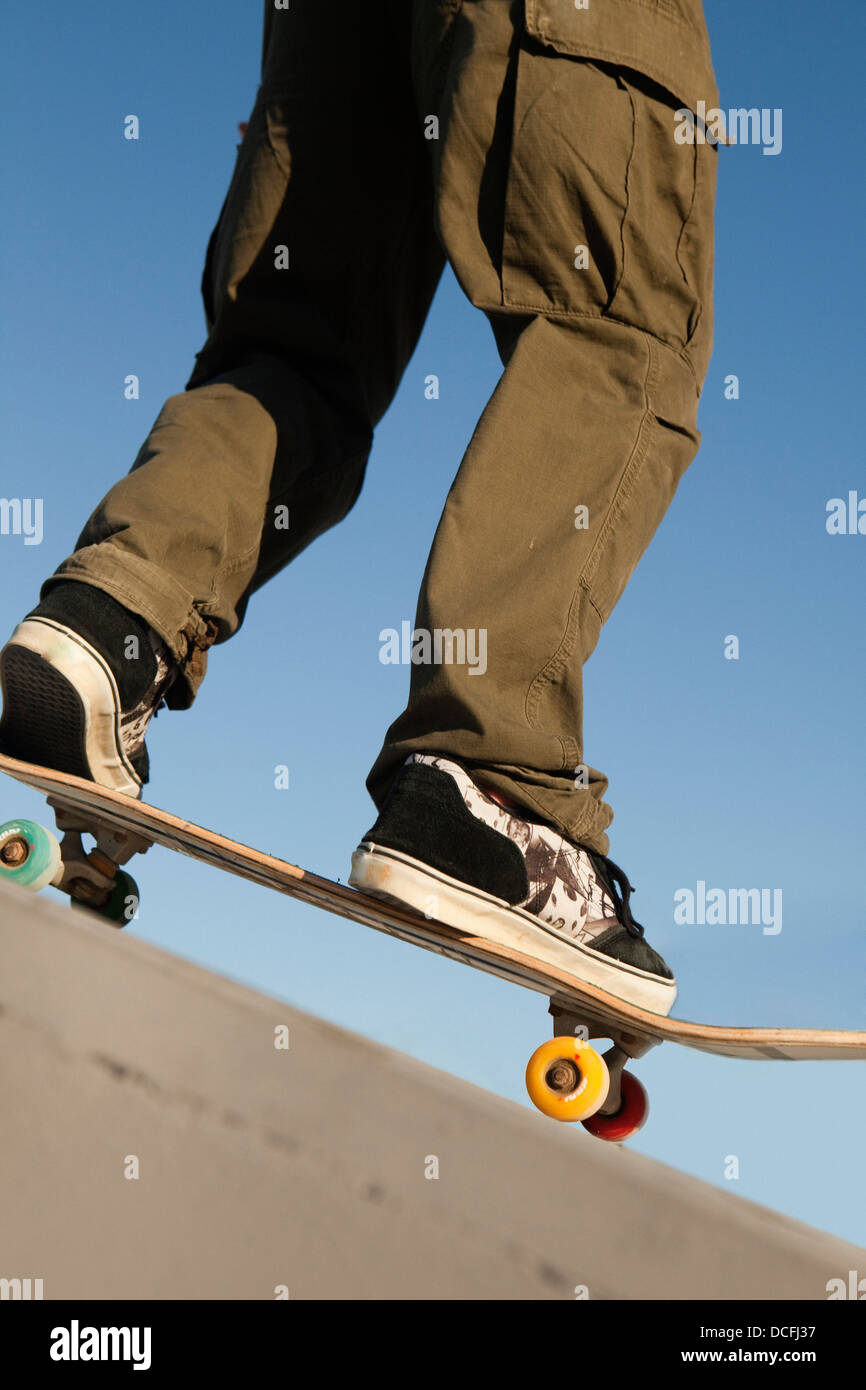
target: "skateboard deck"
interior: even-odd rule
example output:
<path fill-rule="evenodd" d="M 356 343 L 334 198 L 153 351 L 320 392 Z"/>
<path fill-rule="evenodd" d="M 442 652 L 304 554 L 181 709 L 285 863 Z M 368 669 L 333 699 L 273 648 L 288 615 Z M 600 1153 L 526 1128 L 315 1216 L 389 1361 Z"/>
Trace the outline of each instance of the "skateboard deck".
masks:
<path fill-rule="evenodd" d="M 60 831 L 69 832 L 63 847 L 63 866 L 55 856 L 53 877 L 42 877 L 78 897 L 83 881 L 74 877 L 85 859 L 96 867 L 92 877 L 108 884 L 117 866 L 154 843 L 397 938 L 550 997 L 555 1031 L 584 1039 L 599 1037 L 614 1040 L 613 1068 L 618 1082 L 624 1059 L 642 1056 L 649 1047 L 668 1040 L 714 1055 L 761 1060 L 866 1060 L 866 1031 L 774 1027 L 727 1027 L 662 1016 L 628 1003 L 557 968 L 541 963 L 512 949 L 459 930 L 325 878 L 192 823 L 169 812 L 70 775 L 18 761 L 0 753 L 0 771 L 49 797 Z M 0 826 L 0 877 L 22 880 L 16 855 L 16 821 Z M 83 851 L 79 836 L 85 830 L 97 840 L 95 851 Z M 137 908 L 137 890 L 131 879 L 131 900 Z M 37 826 L 55 844 L 52 834 Z"/>

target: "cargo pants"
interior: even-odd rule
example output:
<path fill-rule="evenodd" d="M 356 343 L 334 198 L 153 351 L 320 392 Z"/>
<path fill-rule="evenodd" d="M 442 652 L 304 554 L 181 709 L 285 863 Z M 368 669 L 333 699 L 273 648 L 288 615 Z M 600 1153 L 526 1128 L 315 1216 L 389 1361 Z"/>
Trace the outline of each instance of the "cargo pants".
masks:
<path fill-rule="evenodd" d="M 375 426 L 395 395 L 447 259 L 467 297 L 488 317 L 504 368 L 444 501 L 419 596 L 415 633 L 446 634 L 431 658 L 412 663 L 408 705 L 391 726 L 367 783 L 378 806 L 410 751 L 451 755 L 574 840 L 607 853 L 607 778 L 583 762 L 582 668 L 699 445 L 696 417 L 712 336 L 712 225 L 717 151 L 711 144 L 679 140 L 677 111 L 718 104 L 701 0 L 388 0 L 319 0 L 278 9 L 267 0 L 261 82 L 221 213 L 209 243 L 202 285 L 208 335 L 185 390 L 167 400 L 131 469 L 95 509 L 73 553 L 47 582 L 75 578 L 99 587 L 145 618 L 167 643 L 181 669 L 169 702 L 187 708 L 204 676 L 207 648 L 234 635 L 252 593 L 349 511 L 360 492 Z M 460 659 L 459 634 L 485 646 L 485 669 Z"/>

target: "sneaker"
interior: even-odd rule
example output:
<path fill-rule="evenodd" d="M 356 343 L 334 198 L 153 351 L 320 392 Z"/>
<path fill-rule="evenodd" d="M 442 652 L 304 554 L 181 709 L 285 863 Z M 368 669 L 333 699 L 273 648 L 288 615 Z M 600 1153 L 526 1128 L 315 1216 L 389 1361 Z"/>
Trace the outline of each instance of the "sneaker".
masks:
<path fill-rule="evenodd" d="M 77 580 L 55 584 L 41 603 L 20 623 L 0 653 L 0 683 L 3 699 L 0 746 L 10 756 L 85 778 L 133 797 L 139 797 L 150 770 L 144 741 L 147 728 L 177 673 L 166 646 L 142 619 L 100 590 Z"/>
<path fill-rule="evenodd" d="M 461 765 L 439 755 L 415 754 L 409 757 L 376 821 L 355 852 L 349 882 L 358 889 L 407 907 L 445 924 L 518 950 L 638 1006 L 667 1016 L 676 998 L 675 977 L 661 956 L 649 946 L 628 905 L 632 889 L 625 874 L 607 857 L 567 840 L 551 826 L 527 819 L 524 811 L 506 808 L 478 785 Z"/>

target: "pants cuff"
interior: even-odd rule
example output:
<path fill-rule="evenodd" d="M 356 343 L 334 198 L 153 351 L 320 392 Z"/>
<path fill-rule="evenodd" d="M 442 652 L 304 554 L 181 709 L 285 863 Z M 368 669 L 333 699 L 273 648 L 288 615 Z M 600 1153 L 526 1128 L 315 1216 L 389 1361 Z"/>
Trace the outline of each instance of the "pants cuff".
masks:
<path fill-rule="evenodd" d="M 80 549 L 62 563 L 42 586 L 41 598 L 58 582 L 80 581 L 102 590 L 146 621 L 166 644 L 178 668 L 178 678 L 167 693 L 166 702 L 171 708 L 189 708 L 205 676 L 208 648 L 218 639 L 218 623 L 201 613 L 188 593 L 160 568 L 136 555 L 122 550 L 115 544 L 107 542 Z"/>

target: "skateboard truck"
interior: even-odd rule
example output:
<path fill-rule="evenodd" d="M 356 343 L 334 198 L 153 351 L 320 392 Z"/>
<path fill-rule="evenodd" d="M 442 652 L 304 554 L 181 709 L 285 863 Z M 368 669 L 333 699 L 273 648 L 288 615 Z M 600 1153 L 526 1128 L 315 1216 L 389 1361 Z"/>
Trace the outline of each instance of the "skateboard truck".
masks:
<path fill-rule="evenodd" d="M 52 881 L 54 886 L 67 893 L 74 903 L 89 907 L 121 925 L 135 917 L 138 906 L 138 890 L 134 880 L 120 868 L 136 854 L 146 852 L 153 842 L 138 834 L 101 822 L 90 813 L 71 807 L 61 797 L 51 796 L 46 799 L 54 812 L 56 825 L 62 836 L 60 843 L 60 868 Z M 90 851 L 85 850 L 82 840 L 84 834 L 91 834 L 97 843 Z"/>
<path fill-rule="evenodd" d="M 91 816 L 52 799 L 57 827 L 63 837 L 61 841 L 43 825 L 24 819 L 0 824 L 0 876 L 34 893 L 50 884 L 68 895 L 73 906 L 92 910 L 116 926 L 123 926 L 137 915 L 139 896 L 135 880 L 120 866 L 135 854 L 145 852 L 153 841 L 122 829 L 115 829 Z M 81 838 L 87 832 L 98 842 L 93 850 L 86 851 Z"/>

